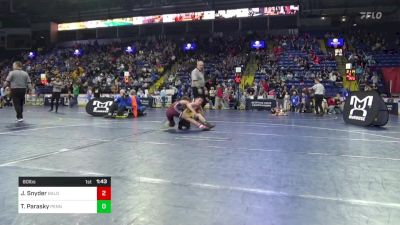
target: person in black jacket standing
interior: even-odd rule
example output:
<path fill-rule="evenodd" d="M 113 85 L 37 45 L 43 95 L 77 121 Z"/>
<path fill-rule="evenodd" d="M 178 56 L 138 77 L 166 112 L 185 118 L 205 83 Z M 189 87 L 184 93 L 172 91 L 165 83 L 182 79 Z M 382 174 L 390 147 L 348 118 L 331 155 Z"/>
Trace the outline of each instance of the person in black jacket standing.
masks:
<path fill-rule="evenodd" d="M 101 96 L 101 88 L 99 84 L 96 84 L 93 89 L 93 92 L 94 98 L 100 98 Z"/>
<path fill-rule="evenodd" d="M 22 123 L 23 119 L 23 105 L 25 101 L 25 96 L 27 89 L 27 88 L 31 89 L 31 81 L 29 77 L 28 73 L 22 70 L 22 63 L 19 61 L 15 61 L 13 64 L 13 71 L 9 72 L 5 82 L 4 87 L 10 86 L 11 90 L 11 96 L 16 113 L 17 121 Z"/>

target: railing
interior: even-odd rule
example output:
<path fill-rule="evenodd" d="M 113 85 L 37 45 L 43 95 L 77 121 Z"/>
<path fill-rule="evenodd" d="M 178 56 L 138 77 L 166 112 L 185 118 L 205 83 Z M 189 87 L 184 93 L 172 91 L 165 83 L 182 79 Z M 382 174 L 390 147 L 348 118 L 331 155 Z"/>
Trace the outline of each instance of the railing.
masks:
<path fill-rule="evenodd" d="M 253 85 L 255 73 L 257 69 L 257 63 L 258 65 L 256 58 L 254 54 L 252 54 L 250 55 L 250 59 L 248 62 L 244 73 L 242 77 L 240 87 L 242 91 L 244 90 L 247 85 Z"/>
<path fill-rule="evenodd" d="M 159 90 L 160 87 L 164 84 L 166 79 L 168 79 L 168 75 L 177 73 L 176 72 L 177 64 L 178 63 L 174 63 L 174 64 L 170 66 L 166 66 L 164 69 L 164 73 L 149 89 L 149 93 L 153 94 L 155 91 Z"/>

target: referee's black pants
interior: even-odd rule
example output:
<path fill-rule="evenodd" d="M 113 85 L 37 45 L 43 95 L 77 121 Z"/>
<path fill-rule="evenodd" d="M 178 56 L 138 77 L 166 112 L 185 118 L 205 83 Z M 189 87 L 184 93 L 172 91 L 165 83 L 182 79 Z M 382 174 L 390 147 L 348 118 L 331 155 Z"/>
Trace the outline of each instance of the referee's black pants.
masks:
<path fill-rule="evenodd" d="M 205 90 L 204 87 L 198 87 L 200 88 L 194 87 L 192 87 L 193 100 L 194 99 L 195 99 L 199 97 L 203 99 L 203 103 L 202 106 L 204 109 L 204 107 L 207 103 L 205 94 Z"/>
<path fill-rule="evenodd" d="M 13 88 L 15 89 L 11 89 L 11 96 L 16 113 L 17 120 L 18 119 L 22 119 L 23 117 L 23 107 L 25 100 L 26 88 Z"/>
<path fill-rule="evenodd" d="M 60 92 L 54 92 L 52 93 L 51 102 L 51 109 L 50 109 L 52 112 L 54 104 L 54 100 L 56 101 L 55 104 L 55 111 L 58 112 L 59 103 L 60 97 Z"/>
<path fill-rule="evenodd" d="M 322 105 L 323 99 L 323 95 L 315 95 L 315 108 L 316 114 L 324 114 L 324 111 Z"/>

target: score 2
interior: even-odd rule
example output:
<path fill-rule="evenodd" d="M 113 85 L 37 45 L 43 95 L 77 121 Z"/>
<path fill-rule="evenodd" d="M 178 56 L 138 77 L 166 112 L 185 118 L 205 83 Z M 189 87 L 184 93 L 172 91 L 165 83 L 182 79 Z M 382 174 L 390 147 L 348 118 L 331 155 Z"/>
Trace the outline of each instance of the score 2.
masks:
<path fill-rule="evenodd" d="M 97 200 L 111 200 L 111 187 L 97 187 Z"/>

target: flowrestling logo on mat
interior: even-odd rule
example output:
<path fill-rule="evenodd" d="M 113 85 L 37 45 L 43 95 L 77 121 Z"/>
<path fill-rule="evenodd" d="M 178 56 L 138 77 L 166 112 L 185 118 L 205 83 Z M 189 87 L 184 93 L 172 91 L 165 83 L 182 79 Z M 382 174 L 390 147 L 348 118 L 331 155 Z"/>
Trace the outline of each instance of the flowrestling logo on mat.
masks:
<path fill-rule="evenodd" d="M 361 121 L 365 121 L 368 111 L 366 110 L 367 106 L 370 108 L 372 107 L 373 100 L 373 96 L 368 96 L 364 98 L 361 100 L 356 96 L 351 96 L 350 102 L 350 106 L 354 107 L 350 110 L 349 117 L 349 119 L 357 120 Z M 354 115 L 355 112 L 359 112 L 361 111 L 362 112 L 362 116 L 360 116 Z"/>
<path fill-rule="evenodd" d="M 113 103 L 113 101 L 102 102 L 100 101 L 94 101 L 93 104 L 94 107 L 93 110 L 94 113 L 107 113 L 109 112 L 109 108 Z"/>

